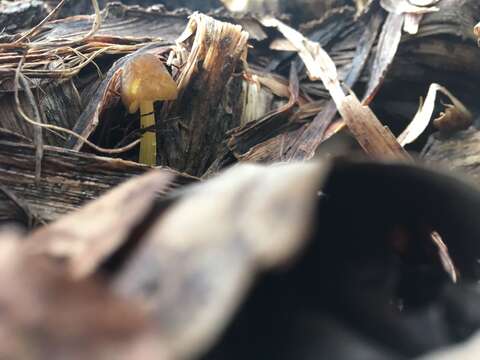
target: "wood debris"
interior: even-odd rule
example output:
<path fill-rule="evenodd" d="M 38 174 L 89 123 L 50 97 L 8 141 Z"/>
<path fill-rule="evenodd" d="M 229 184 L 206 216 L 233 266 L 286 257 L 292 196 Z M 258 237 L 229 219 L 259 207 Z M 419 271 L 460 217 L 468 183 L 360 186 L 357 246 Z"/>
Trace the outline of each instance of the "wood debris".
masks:
<path fill-rule="evenodd" d="M 0 3 L 0 222 L 8 227 L 0 230 L 0 358 L 29 359 L 236 359 L 259 358 L 285 360 L 315 358 L 350 360 L 361 354 L 370 359 L 440 359 L 453 353 L 466 358 L 475 351 L 480 327 L 479 294 L 480 225 L 478 103 L 480 8 L 479 0 L 209 0 L 123 1 L 9 0 Z M 147 58 L 169 82 L 169 94 L 140 105 L 131 99 L 139 90 L 135 78 L 124 92 L 131 65 Z M 147 79 L 161 91 L 160 79 Z M 437 351 L 455 344 L 458 348 Z"/>

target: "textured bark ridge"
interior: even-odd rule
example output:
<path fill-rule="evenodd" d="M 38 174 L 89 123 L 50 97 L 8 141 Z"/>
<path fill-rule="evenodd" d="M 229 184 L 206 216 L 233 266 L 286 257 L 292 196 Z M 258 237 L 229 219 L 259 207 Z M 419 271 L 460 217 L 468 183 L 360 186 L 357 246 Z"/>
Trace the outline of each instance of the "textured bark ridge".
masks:
<path fill-rule="evenodd" d="M 41 182 L 36 183 L 34 175 L 35 170 L 35 150 L 33 146 L 5 141 L 0 141 L 0 221 L 8 222 L 33 223 L 39 224 L 52 221 L 64 214 L 76 209 L 87 202 L 95 198 L 128 179 L 146 172 L 149 168 L 132 162 L 80 153 L 53 147 L 45 147 Z M 179 185 L 191 182 L 194 178 L 177 173 L 172 170 L 165 170 L 173 175 L 171 189 Z"/>
<path fill-rule="evenodd" d="M 170 56 L 176 57 L 178 62 L 184 56 L 188 56 L 177 79 L 180 95 L 176 102 L 164 114 L 164 119 L 159 123 L 157 135 L 159 162 L 194 175 L 202 175 L 219 155 L 222 142 L 227 131 L 240 125 L 240 118 L 232 113 L 231 108 L 242 92 L 235 78 L 234 71 L 242 69 L 241 57 L 246 56 L 248 35 L 240 26 L 222 22 L 201 14 L 197 14 L 192 16 L 174 51 Z"/>

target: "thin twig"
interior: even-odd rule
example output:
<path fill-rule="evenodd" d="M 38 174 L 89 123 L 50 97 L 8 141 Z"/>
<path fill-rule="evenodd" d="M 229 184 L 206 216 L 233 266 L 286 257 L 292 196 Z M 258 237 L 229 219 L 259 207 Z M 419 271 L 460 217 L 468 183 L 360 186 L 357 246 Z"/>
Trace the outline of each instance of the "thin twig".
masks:
<path fill-rule="evenodd" d="M 21 73 L 21 69 L 25 60 L 24 56 L 19 63 L 18 69 L 15 75 L 15 86 L 19 87 L 20 82 L 21 82 L 27 98 L 29 102 L 31 107 L 37 123 L 41 124 L 41 117 L 34 97 L 27 80 L 25 78 Z M 35 180 L 37 183 L 40 182 L 41 176 L 41 167 L 43 156 L 43 143 L 42 128 L 38 126 L 34 126 L 34 142 L 36 151 L 35 154 Z M 18 108 L 22 114 L 23 112 L 20 107 L 20 103 L 18 94 L 18 90 L 15 94 L 15 100 Z"/>
<path fill-rule="evenodd" d="M 58 43 L 57 45 L 62 46 L 70 46 L 81 43 L 87 40 L 93 36 L 97 32 L 101 26 L 101 13 L 99 5 L 97 0 L 91 0 L 95 13 L 95 17 L 92 26 L 90 30 L 83 38 L 75 40 L 71 40 L 63 42 Z M 39 47 L 47 45 L 53 45 L 49 42 L 34 42 L 27 45 L 31 48 Z"/>

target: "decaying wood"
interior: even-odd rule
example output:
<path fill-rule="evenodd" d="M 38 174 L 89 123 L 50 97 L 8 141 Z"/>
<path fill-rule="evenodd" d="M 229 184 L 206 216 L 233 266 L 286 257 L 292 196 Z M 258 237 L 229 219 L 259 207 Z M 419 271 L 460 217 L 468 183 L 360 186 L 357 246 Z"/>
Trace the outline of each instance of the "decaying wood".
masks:
<path fill-rule="evenodd" d="M 470 129 L 456 133 L 447 137 L 432 136 L 425 150 L 422 157 L 425 161 L 433 166 L 441 166 L 453 172 L 464 173 L 468 174 L 475 179 L 480 179 L 480 134 L 477 129 L 471 127 Z"/>
<path fill-rule="evenodd" d="M 309 76 L 311 80 L 321 80 L 325 87 L 326 87 L 345 122 L 356 139 L 366 152 L 372 157 L 380 159 L 396 159 L 409 160 L 409 156 L 397 141 L 391 133 L 388 128 L 383 127 L 372 111 L 367 106 L 363 106 L 353 94 L 346 96 L 345 95 L 339 81 L 336 67 L 333 61 L 320 45 L 304 38 L 302 34 L 280 22 L 278 20 L 265 18 L 264 25 L 275 27 L 293 44 L 299 53 L 300 58 L 304 61 Z M 309 147 L 305 159 L 312 158 L 319 143 L 315 143 Z"/>
<path fill-rule="evenodd" d="M 348 95 L 341 104 L 339 109 L 347 125 L 357 140 L 366 152 L 373 157 L 379 159 L 398 159 L 409 162 L 411 159 L 408 154 L 397 141 L 389 129 L 382 126 L 380 122 L 376 119 L 375 114 L 367 107 L 362 105 L 354 95 Z"/>
<path fill-rule="evenodd" d="M 301 159 L 308 158 L 312 153 L 312 148 L 314 153 L 320 144 L 325 138 L 326 131 L 333 121 L 337 113 L 337 109 L 335 103 L 331 100 L 315 117 L 310 124 L 306 125 L 302 134 L 294 139 L 291 148 L 285 157 L 289 159 Z M 369 56 L 380 27 L 383 17 L 380 11 L 372 14 L 364 33 L 360 39 L 351 67 L 345 79 L 345 85 L 352 88 L 359 78 Z M 366 94 L 369 94 L 367 90 Z"/>
<path fill-rule="evenodd" d="M 63 14 L 85 14 L 59 20 L 39 22 L 59 1 L 26 1 L 0 4 L 0 22 L 8 32 L 0 36 L 0 222 L 18 222 L 35 229 L 32 233 L 0 232 L 0 310 L 0 357 L 35 359 L 129 358 L 170 360 L 200 357 L 216 345 L 223 351 L 230 338 L 243 339 L 242 321 L 247 323 L 261 347 L 268 349 L 264 328 L 250 325 L 267 318 L 274 339 L 288 339 L 300 332 L 303 341 L 325 341 L 324 313 L 353 332 L 350 337 L 384 345 L 389 358 L 414 356 L 468 337 L 480 326 L 480 320 L 468 318 L 467 327 L 453 314 L 442 288 L 448 287 L 445 272 L 462 287 L 478 283 L 480 196 L 476 188 L 453 178 L 415 167 L 404 145 L 417 143 L 435 127 L 442 131 L 432 136 L 422 156 L 426 162 L 480 178 L 480 138 L 476 129 L 453 133 L 469 124 L 478 110 L 477 81 L 464 80 L 480 78 L 478 47 L 480 4 L 477 0 L 384 0 L 368 1 L 254 0 L 242 2 L 248 8 L 238 9 L 239 1 L 222 1 L 242 13 L 232 14 L 223 9 L 204 14 L 177 8 L 181 4 L 210 10 L 221 2 L 165 1 L 167 7 L 134 0 L 108 4 L 100 16 L 85 15 L 86 3 L 66 1 Z M 126 147 L 141 136 L 138 114 L 128 115 L 119 100 L 120 78 L 125 62 L 147 51 L 164 62 L 178 85 L 178 100 L 156 105 L 158 157 L 156 170 L 137 164 L 137 151 Z M 303 162 L 322 152 L 321 143 L 340 132 L 356 142 L 371 159 L 395 161 L 402 164 L 300 163 L 265 166 L 239 164 L 217 176 L 224 167 L 244 162 Z M 252 317 L 250 303 L 241 306 L 261 273 L 295 264 L 269 284 L 270 288 L 252 294 L 257 313 Z M 437 89 L 448 95 L 452 101 L 432 124 Z M 93 156 L 87 145 L 123 159 Z M 424 327 L 434 329 L 426 340 L 414 335 Z M 290 359 L 281 340 L 275 346 L 281 358 Z M 305 326 L 304 317 L 322 325 L 322 331 Z M 19 17 L 14 24 L 2 14 L 7 8 Z M 429 85 L 430 89 L 416 116 L 412 115 Z M 215 358 L 253 358 L 233 351 L 234 355 Z M 289 319 L 271 315 L 270 304 L 276 314 L 289 313 Z M 257 345 L 240 349 L 251 355 Z M 285 296 L 284 289 L 294 289 L 294 296 Z M 322 285 L 311 287 L 312 276 Z M 40 122 L 50 126 L 39 131 Z"/>
<path fill-rule="evenodd" d="M 179 91 L 179 97 L 166 113 L 164 120 L 158 128 L 157 136 L 159 163 L 181 170 L 194 175 L 202 175 L 216 158 L 219 153 L 221 143 L 224 138 L 226 131 L 239 125 L 240 119 L 226 109 L 230 104 L 222 104 L 227 84 L 235 81 L 233 74 L 240 64 L 241 57 L 246 55 L 248 35 L 240 26 L 218 21 L 202 14 L 192 15 L 184 33 L 180 36 L 178 44 L 174 54 L 182 68 L 177 79 Z M 238 86 L 233 88 L 230 102 L 237 98 L 240 93 Z M 179 117 L 176 121 L 168 121 L 168 117 Z M 186 63 L 180 62 L 187 55 Z"/>
<path fill-rule="evenodd" d="M 45 115 L 47 123 L 70 129 L 75 128 L 79 133 L 88 135 L 93 131 L 81 132 L 87 120 L 97 123 L 103 107 L 105 95 L 98 89 L 93 97 L 82 98 L 80 94 L 96 91 L 100 81 L 90 75 L 73 78 L 86 66 L 90 64 L 98 57 L 119 54 L 130 54 L 150 41 L 159 44 L 172 44 L 187 24 L 187 11 L 173 14 L 163 9 L 131 9 L 117 3 L 109 6 L 104 10 L 102 18 L 103 27 L 92 37 L 74 48 L 61 44 L 73 36 L 80 39 L 88 34 L 92 26 L 92 17 L 84 16 L 48 23 L 42 27 L 40 33 L 29 42 L 30 49 L 25 55 L 25 65 L 21 68 L 22 73 L 29 78 L 35 91 L 40 110 Z M 0 47 L 0 81 L 2 90 L 1 103 L 2 116 L 0 120 L 0 126 L 32 139 L 33 133 L 32 127 L 16 115 L 16 108 L 13 102 L 13 77 L 22 56 L 15 51 L 24 51 L 24 43 L 14 44 L 7 43 Z M 68 135 L 62 134 L 56 135 L 48 131 L 44 139 L 48 145 L 64 146 Z M 22 107 L 27 108 L 29 103 L 20 95 Z M 109 81 L 102 81 L 101 87 L 105 88 Z M 100 67 L 96 66 L 97 73 L 102 76 Z M 72 140 L 65 146 L 72 147 Z M 80 142 L 76 138 L 75 145 Z"/>
<path fill-rule="evenodd" d="M 372 67 L 370 79 L 367 85 L 366 95 L 367 93 L 367 99 L 372 98 L 378 90 L 386 75 L 387 70 L 393 61 L 402 37 L 402 30 L 404 18 L 403 14 L 390 13 L 387 17 L 383 26 L 377 45 L 377 49 Z"/>
<path fill-rule="evenodd" d="M 41 181 L 35 185 L 35 151 L 32 145 L 4 141 L 0 141 L 0 182 L 4 188 L 21 198 L 29 207 L 30 214 L 37 223 L 49 222 L 64 214 L 76 209 L 88 201 L 94 199 L 111 188 L 133 176 L 141 174 L 150 168 L 135 163 L 117 159 L 103 158 L 52 147 L 45 146 L 45 152 L 42 165 L 43 169 Z M 18 215 L 18 206 L 4 195 L 0 193 L 0 217 L 1 221 L 25 222 L 24 217 Z M 181 184 L 190 182 L 189 177 L 181 175 L 177 178 L 175 174 L 174 183 Z"/>
<path fill-rule="evenodd" d="M 426 15 L 416 35 L 402 35 L 398 51 L 389 51 L 393 44 L 392 40 L 384 41 L 385 49 L 391 55 L 378 53 L 384 50 L 377 48 L 369 55 L 368 64 L 360 77 L 360 83 L 372 81 L 372 94 L 367 93 L 362 96 L 370 102 L 381 84 L 386 81 L 387 92 L 382 92 L 382 100 L 387 99 L 394 104 L 398 101 L 399 107 L 407 101 L 416 104 L 425 91 L 424 87 L 433 82 L 440 81 L 456 94 L 469 108 L 477 102 L 472 95 L 475 91 L 473 87 L 466 90 L 465 85 L 457 82 L 459 72 L 468 76 L 480 73 L 476 44 L 472 41 L 473 37 L 472 28 L 476 22 L 471 15 L 480 12 L 475 1 L 450 2 L 441 0 L 437 5 L 441 10 Z M 230 142 L 236 146 L 231 148 L 238 159 L 260 159 L 270 161 L 280 161 L 286 158 L 284 151 L 296 153 L 295 160 L 311 156 L 313 150 L 304 151 L 308 143 L 299 139 L 311 141 L 314 149 L 323 139 L 323 134 L 336 114 L 335 108 L 332 103 L 327 106 L 323 105 L 310 125 L 308 117 L 301 137 L 296 123 L 284 127 L 284 122 L 280 122 L 279 133 L 272 132 L 270 136 L 255 135 L 251 129 L 248 139 L 261 139 L 262 143 L 253 143 L 239 138 L 236 134 L 247 134 L 248 128 L 233 132 Z M 347 75 L 353 59 L 358 59 L 361 65 L 361 55 L 357 58 L 354 51 L 364 30 L 368 37 L 367 27 L 375 28 L 374 23 L 375 17 L 366 18 L 364 23 L 357 21 L 342 23 L 349 13 L 345 12 L 337 14 L 338 20 L 334 25 L 328 21 L 335 18 L 335 14 L 314 25 L 313 32 L 311 27 L 306 29 L 306 34 L 312 39 L 320 39 L 319 42 L 328 52 L 338 69 L 339 78 L 349 84 Z M 326 98 L 323 85 L 304 81 L 300 87 L 311 96 L 322 94 L 322 98 Z M 394 90 L 404 82 L 408 80 L 408 86 L 412 88 L 412 83 L 419 87 L 415 97 L 415 91 L 400 95 Z M 373 106 L 386 112 L 389 116 L 381 121 L 389 121 L 390 113 L 395 107 L 383 107 L 383 102 L 374 101 Z M 376 66 L 377 70 L 375 75 L 372 58 L 380 55 L 385 58 L 381 65 Z M 379 9 L 372 5 L 367 11 L 374 14 Z M 344 32 L 350 31 L 348 37 L 338 36 Z M 451 55 L 462 53 L 462 59 Z M 275 69 L 279 66 L 278 58 L 271 62 L 276 62 Z M 395 36 L 399 38 L 400 31 L 394 31 Z M 373 85 L 373 77 L 377 78 L 377 85 Z M 336 40 L 333 47 L 328 41 Z M 337 54 L 336 48 L 345 49 Z M 384 32 L 391 29 L 386 25 Z M 458 49 L 453 52 L 450 47 Z M 410 62 L 413 57 L 416 63 Z M 242 146 L 236 145 L 240 141 Z"/>

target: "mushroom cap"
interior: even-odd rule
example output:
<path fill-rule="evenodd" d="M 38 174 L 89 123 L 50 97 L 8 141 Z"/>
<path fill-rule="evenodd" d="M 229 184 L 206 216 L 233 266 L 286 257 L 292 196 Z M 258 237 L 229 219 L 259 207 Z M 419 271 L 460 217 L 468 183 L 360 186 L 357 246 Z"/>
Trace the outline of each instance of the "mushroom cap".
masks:
<path fill-rule="evenodd" d="M 134 113 L 139 110 L 140 102 L 153 102 L 163 100 L 173 100 L 177 98 L 178 92 L 176 84 L 163 63 L 155 56 L 149 53 L 145 53 L 135 57 L 127 62 L 124 66 L 122 73 L 121 84 L 121 95 L 122 101 L 129 113 Z"/>

